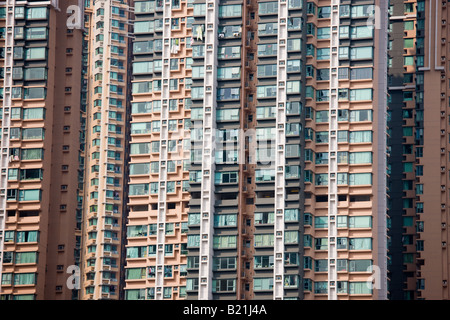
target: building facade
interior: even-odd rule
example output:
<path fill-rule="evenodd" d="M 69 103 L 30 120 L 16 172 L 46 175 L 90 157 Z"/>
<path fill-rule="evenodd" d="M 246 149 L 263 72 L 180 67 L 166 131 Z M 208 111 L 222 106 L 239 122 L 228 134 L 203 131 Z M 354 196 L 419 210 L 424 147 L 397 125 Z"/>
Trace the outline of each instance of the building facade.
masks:
<path fill-rule="evenodd" d="M 85 1 L 85 42 L 87 67 L 86 74 L 86 125 L 85 178 L 83 224 L 82 280 L 81 299 L 120 299 L 120 284 L 123 276 L 122 267 L 124 262 L 122 248 L 125 205 L 125 196 L 127 152 L 127 127 L 129 96 L 129 52 L 131 20 L 131 13 L 129 1 L 97 1 Z"/>
<path fill-rule="evenodd" d="M 391 280 L 390 299 L 415 299 L 438 300 L 449 299 L 448 281 L 448 178 L 448 145 L 449 141 L 448 94 L 448 10 L 446 2 L 428 1 L 392 1 L 390 5 L 389 77 L 389 175 L 390 257 L 389 276 Z"/>
<path fill-rule="evenodd" d="M 234 1 L 217 1 L 170 2 L 136 1 L 133 52 L 133 97 L 131 131 L 130 189 L 127 234 L 126 299 L 339 299 L 385 299 L 387 295 L 386 179 L 387 23 L 388 7 L 382 2 L 366 1 L 362 2 Z M 381 274 L 371 290 L 366 284 L 374 270 Z"/>
<path fill-rule="evenodd" d="M 259 300 L 448 299 L 448 142 L 448 48 L 447 3 L 438 1 L 324 0 L 309 1 L 205 0 L 157 0 L 15 1 L 0 1 L 1 124 L 0 233 L 0 299 Z M 67 27 L 72 5 L 83 8 L 80 29 Z M 66 284 L 70 271 L 81 267 L 80 290 Z"/>
<path fill-rule="evenodd" d="M 83 38 L 80 31 L 67 28 L 67 7 L 78 1 L 8 1 L 0 3 L 2 37 L 0 41 L 2 73 L 1 81 L 2 117 L 1 157 L 0 222 L 0 273 L 1 277 L 0 299 L 12 300 L 27 299 L 41 299 L 66 300 L 77 296 L 77 291 L 66 286 L 68 267 L 78 265 L 80 245 L 79 241 L 81 213 L 78 209 L 80 136 L 81 47 L 76 45 Z"/>
<path fill-rule="evenodd" d="M 190 155 L 188 146 L 189 142 L 191 117 L 192 46 L 192 4 L 187 1 L 138 1 L 134 2 L 135 14 L 133 48 L 131 121 L 130 128 L 130 149 L 128 213 L 125 273 L 126 271 L 125 299 L 184 299 L 186 295 L 186 254 L 189 195 L 189 169 Z"/>

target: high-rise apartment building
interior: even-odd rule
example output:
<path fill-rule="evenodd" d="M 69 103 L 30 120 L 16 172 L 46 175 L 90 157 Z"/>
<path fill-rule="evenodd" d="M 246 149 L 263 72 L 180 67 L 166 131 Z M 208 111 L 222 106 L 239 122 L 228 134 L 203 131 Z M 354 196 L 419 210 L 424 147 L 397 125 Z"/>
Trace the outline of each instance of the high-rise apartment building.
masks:
<path fill-rule="evenodd" d="M 129 101 L 129 67 L 130 19 L 131 11 L 128 1 L 105 1 L 97 0 L 85 2 L 85 44 L 87 51 L 87 59 L 86 84 L 87 88 L 85 180 L 83 227 L 83 246 L 81 299 L 119 299 L 123 263 L 122 252 L 123 240 L 122 229 L 124 224 L 126 171 L 127 155 L 127 113 Z"/>
<path fill-rule="evenodd" d="M 448 23 L 449 15 L 447 2 L 433 1 L 395 1 L 390 2 L 389 77 L 389 169 L 389 196 L 390 238 L 389 257 L 390 299 L 425 299 L 440 300 L 449 298 L 448 242 L 449 178 L 449 118 L 448 49 Z"/>
<path fill-rule="evenodd" d="M 1 178 L 0 183 L 0 299 L 261 300 L 448 299 L 448 166 L 449 148 L 448 79 L 447 2 L 427 0 L 312 0 L 153 0 L 17 1 L 7 0 L 0 3 Z M 82 30 L 67 27 L 72 5 L 84 6 Z M 79 291 L 68 285 L 68 269 L 73 270 L 80 266 Z"/>
<path fill-rule="evenodd" d="M 125 299 L 262 299 L 384 299 L 387 294 L 386 261 L 387 257 L 386 216 L 387 5 L 383 2 L 320 1 L 229 1 L 135 1 L 135 14 L 133 50 L 133 93 L 131 129 L 129 202 Z M 373 269 L 379 274 L 373 290 L 366 286 Z"/>
<path fill-rule="evenodd" d="M 1 127 L 0 228 L 0 299 L 10 300 L 31 299 L 43 299 L 68 300 L 78 294 L 66 285 L 68 267 L 78 264 L 80 243 L 79 242 L 81 213 L 78 209 L 80 132 L 81 46 L 82 33 L 78 30 L 67 29 L 67 7 L 78 1 L 19 1 L 7 0 L 0 4 L 1 42 L 0 46 L 1 82 Z"/>
<path fill-rule="evenodd" d="M 129 209 L 127 225 L 125 299 L 184 299 L 186 295 L 187 251 L 187 228 L 189 201 L 190 197 L 189 190 L 189 129 L 192 117 L 191 106 L 192 60 L 192 4 L 185 1 L 175 0 L 171 1 L 135 1 L 134 7 L 135 20 L 134 25 L 132 80 L 132 93 L 130 135 L 129 194 L 128 205 Z"/>

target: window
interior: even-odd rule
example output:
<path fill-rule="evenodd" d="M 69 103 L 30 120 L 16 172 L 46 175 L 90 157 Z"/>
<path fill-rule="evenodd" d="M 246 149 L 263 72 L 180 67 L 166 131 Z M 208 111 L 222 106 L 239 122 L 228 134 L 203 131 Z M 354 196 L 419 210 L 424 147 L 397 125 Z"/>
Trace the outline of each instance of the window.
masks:
<path fill-rule="evenodd" d="M 254 246 L 257 247 L 273 247 L 274 243 L 274 235 L 272 234 L 256 234 L 254 237 Z"/>
<path fill-rule="evenodd" d="M 127 237 L 146 237 L 147 235 L 147 226 L 145 225 L 137 225 L 133 226 L 128 226 L 127 229 Z"/>
<path fill-rule="evenodd" d="M 326 259 L 319 259 L 321 260 L 316 260 L 314 261 L 315 267 L 315 272 L 327 272 L 328 270 L 328 260 Z"/>
<path fill-rule="evenodd" d="M 297 81 L 287 81 L 286 90 L 287 93 L 300 93 L 301 81 L 299 80 Z"/>
<path fill-rule="evenodd" d="M 220 18 L 229 17 L 240 17 L 242 13 L 242 6 L 240 5 L 220 5 L 219 8 L 219 16 Z"/>
<path fill-rule="evenodd" d="M 330 37 L 330 27 L 325 27 L 323 28 L 318 28 L 317 31 L 317 39 L 329 39 Z"/>
<path fill-rule="evenodd" d="M 352 18 L 356 18 L 369 17 L 373 15 L 375 10 L 373 6 L 369 5 L 360 5 L 356 6 L 351 6 L 351 16 Z M 346 7 L 346 11 L 348 10 Z M 343 13 L 342 11 L 341 14 Z"/>
<path fill-rule="evenodd" d="M 25 120 L 40 119 L 44 119 L 45 117 L 45 109 L 43 108 L 26 108 L 24 109 L 23 110 L 23 119 Z"/>
<path fill-rule="evenodd" d="M 25 60 L 46 60 L 47 54 L 47 48 L 43 47 L 34 47 L 30 48 L 25 48 L 25 56 L 24 54 Z"/>
<path fill-rule="evenodd" d="M 352 250 L 371 250 L 372 248 L 372 239 L 370 238 L 350 238 L 349 241 L 349 249 Z"/>
<path fill-rule="evenodd" d="M 215 214 L 214 217 L 214 226 L 217 227 L 221 227 L 236 226 L 237 224 L 237 215 L 235 214 Z M 195 216 L 191 217 L 191 215 L 189 215 L 190 223 L 195 224 L 199 224 L 200 222 L 200 214 L 196 214 Z"/>
<path fill-rule="evenodd" d="M 371 110 L 351 110 L 350 113 L 350 122 L 351 122 L 372 121 L 372 117 L 373 111 Z"/>
<path fill-rule="evenodd" d="M 278 24 L 276 23 L 261 23 L 259 24 L 258 25 L 258 34 L 259 36 L 266 35 L 276 35 L 278 32 Z"/>
<path fill-rule="evenodd" d="M 235 292 L 236 280 L 234 279 L 225 279 L 221 280 L 213 279 L 212 284 L 212 291 L 215 292 Z"/>
<path fill-rule="evenodd" d="M 350 217 L 348 218 L 348 222 L 349 228 L 371 228 L 372 226 L 372 217 L 370 216 L 356 216 L 354 217 Z"/>
<path fill-rule="evenodd" d="M 350 77 L 352 80 L 371 79 L 372 79 L 373 75 L 373 68 L 352 68 L 350 73 Z"/>
<path fill-rule="evenodd" d="M 138 195 L 140 196 L 149 194 L 149 184 L 130 184 L 129 187 L 129 195 L 131 196 Z"/>
<path fill-rule="evenodd" d="M 355 27 L 351 27 L 350 30 L 350 34 L 352 39 L 368 38 L 372 38 L 373 36 L 373 30 L 374 28 L 370 26 L 357 26 Z"/>
<path fill-rule="evenodd" d="M 299 239 L 299 232 L 297 231 L 285 231 L 284 234 L 284 243 L 287 244 L 297 244 Z"/>
<path fill-rule="evenodd" d="M 328 217 L 317 216 L 316 218 L 315 216 L 314 227 L 317 228 L 328 228 Z"/>
<path fill-rule="evenodd" d="M 221 59 L 233 59 L 240 58 L 241 54 L 241 48 L 238 46 L 233 47 L 229 46 L 231 47 L 219 47 L 218 52 L 218 58 Z M 202 48 L 201 51 L 202 53 L 204 50 L 204 46 L 199 46 Z M 194 49 L 193 51 L 193 56 L 196 57 L 196 55 L 194 55 Z M 195 54 L 199 54 L 201 53 L 197 53 Z M 202 55 L 200 56 L 203 56 L 203 52 Z"/>
<path fill-rule="evenodd" d="M 253 283 L 253 290 L 256 291 L 271 291 L 273 288 L 273 277 L 269 278 L 254 278 Z"/>
<path fill-rule="evenodd" d="M 326 60 L 330 59 L 330 48 L 318 48 L 317 51 L 317 60 Z"/>
<path fill-rule="evenodd" d="M 187 242 L 187 247 L 199 247 L 200 243 L 200 235 L 188 235 Z"/>
<path fill-rule="evenodd" d="M 217 91 L 217 99 L 218 101 L 227 100 L 238 100 L 240 97 L 240 88 L 219 88 Z"/>
<path fill-rule="evenodd" d="M 276 107 L 272 106 L 268 106 L 270 107 L 257 107 L 256 110 L 256 118 L 259 119 L 266 119 L 275 118 L 276 116 Z"/>
<path fill-rule="evenodd" d="M 132 143 L 134 144 L 130 144 L 130 154 L 134 155 L 135 154 L 146 154 L 150 153 L 150 147 L 149 143 Z"/>
<path fill-rule="evenodd" d="M 361 164 L 372 163 L 372 152 L 351 152 L 349 158 L 349 163 L 352 164 Z"/>
<path fill-rule="evenodd" d="M 238 181 L 238 172 L 216 172 L 215 175 L 215 184 L 230 183 L 237 183 Z"/>
<path fill-rule="evenodd" d="M 258 65 L 257 68 L 257 73 L 258 77 L 263 77 L 276 76 L 277 74 L 277 68 L 276 64 L 268 64 L 264 65 Z"/>
<path fill-rule="evenodd" d="M 324 281 L 320 281 L 318 282 L 314 282 L 314 293 L 317 294 L 327 294 L 328 292 L 328 282 Z"/>
<path fill-rule="evenodd" d="M 147 174 L 150 172 L 150 164 L 148 163 L 137 163 L 135 164 L 130 164 L 130 175 Z"/>
<path fill-rule="evenodd" d="M 285 222 L 295 222 L 299 221 L 299 209 L 285 209 L 284 216 Z"/>
<path fill-rule="evenodd" d="M 213 260 L 213 270 L 231 270 L 236 269 L 236 261 L 237 261 L 236 257 L 232 257 L 216 258 L 216 256 Z M 198 269 L 199 262 L 198 259 L 196 265 Z M 199 257 L 194 257 L 197 258 Z"/>
<path fill-rule="evenodd" d="M 28 27 L 30 28 L 26 28 L 26 38 L 27 40 L 42 39 L 46 39 L 47 37 L 47 28 L 45 27 Z"/>
<path fill-rule="evenodd" d="M 278 11 L 278 2 L 261 2 L 263 3 L 259 3 L 258 10 L 258 14 L 276 14 Z"/>
<path fill-rule="evenodd" d="M 28 20 L 32 20 L 47 19 L 47 8 L 45 7 L 33 7 L 29 8 L 26 8 L 26 19 Z"/>
<path fill-rule="evenodd" d="M 17 243 L 32 242 L 38 242 L 39 231 L 17 231 L 16 237 L 16 241 Z"/>
<path fill-rule="evenodd" d="M 146 277 L 146 268 L 130 268 L 126 269 L 126 279 L 145 279 Z"/>
<path fill-rule="evenodd" d="M 359 294 L 357 295 L 366 294 L 372 294 L 372 289 L 368 287 L 367 282 L 349 282 L 349 294 Z"/>
<path fill-rule="evenodd" d="M 349 133 L 349 142 L 352 143 L 363 143 L 372 142 L 372 131 L 353 131 Z"/>
<path fill-rule="evenodd" d="M 272 255 L 268 255 L 270 256 L 255 256 L 254 259 L 254 265 L 255 269 L 266 268 L 273 268 L 274 264 L 274 256 Z"/>
<path fill-rule="evenodd" d="M 25 88 L 24 91 L 24 99 L 45 99 L 46 97 L 46 89 L 42 87 L 43 88 L 37 87 L 30 88 L 32 87 L 28 88 Z"/>
<path fill-rule="evenodd" d="M 239 109 L 217 109 L 216 112 L 216 120 L 219 121 L 239 121 Z"/>
<path fill-rule="evenodd" d="M 24 79 L 29 81 L 34 80 L 43 80 L 47 79 L 47 69 L 43 67 L 28 67 L 30 68 L 25 68 L 24 73 Z"/>
<path fill-rule="evenodd" d="M 277 54 L 277 44 L 275 43 L 273 44 L 258 44 L 258 46 L 257 55 L 261 57 L 264 56 L 278 55 Z"/>
<path fill-rule="evenodd" d="M 28 285 L 35 284 L 36 282 L 36 273 L 17 273 L 15 274 L 14 275 L 14 285 Z"/>
<path fill-rule="evenodd" d="M 266 224 L 273 224 L 275 219 L 274 212 L 256 212 L 254 215 L 254 223 L 255 225 Z"/>
<path fill-rule="evenodd" d="M 349 263 L 349 272 L 372 272 L 372 260 L 366 260 L 362 259 L 364 260 L 350 260 Z"/>
<path fill-rule="evenodd" d="M 352 173 L 354 174 L 349 174 L 349 185 L 371 185 L 372 183 L 372 174 L 370 173 Z"/>
<path fill-rule="evenodd" d="M 37 189 L 30 189 L 28 190 L 19 190 L 19 201 L 40 201 L 41 199 L 41 190 Z"/>
<path fill-rule="evenodd" d="M 414 56 L 404 56 L 404 65 L 407 66 L 413 66 L 414 64 Z"/>
<path fill-rule="evenodd" d="M 373 57 L 373 47 L 355 47 L 357 48 L 351 47 L 350 50 L 350 59 L 354 60 L 357 59 L 372 59 Z"/>
<path fill-rule="evenodd" d="M 216 249 L 236 248 L 237 244 L 237 236 L 214 236 L 213 241 L 213 248 Z"/>

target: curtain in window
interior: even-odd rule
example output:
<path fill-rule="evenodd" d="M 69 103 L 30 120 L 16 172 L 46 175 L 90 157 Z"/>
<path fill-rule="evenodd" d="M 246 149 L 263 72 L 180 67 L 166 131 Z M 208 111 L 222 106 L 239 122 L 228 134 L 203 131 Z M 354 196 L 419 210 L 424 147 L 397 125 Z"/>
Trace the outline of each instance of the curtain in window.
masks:
<path fill-rule="evenodd" d="M 2 285 L 7 285 L 11 284 L 12 278 L 12 273 L 3 273 L 2 276 Z"/>
<path fill-rule="evenodd" d="M 130 290 L 126 290 L 126 300 L 141 300 L 145 299 L 145 289 L 134 289 Z"/>
<path fill-rule="evenodd" d="M 127 250 L 127 258 L 138 258 L 138 247 L 128 247 Z"/>
<path fill-rule="evenodd" d="M 324 281 L 319 281 L 321 282 L 315 282 L 314 285 L 314 292 L 320 294 L 327 293 L 328 286 L 328 282 Z"/>
<path fill-rule="evenodd" d="M 138 225 L 134 226 L 129 226 L 127 229 L 127 237 L 132 237 L 147 236 L 147 226 L 145 225 Z"/>
<path fill-rule="evenodd" d="M 370 294 L 372 293 L 372 289 L 369 288 L 367 282 L 350 282 L 349 285 L 349 293 L 352 294 Z"/>
<path fill-rule="evenodd" d="M 237 215 L 233 214 L 221 214 L 219 215 L 215 215 L 214 218 L 216 227 L 217 226 L 236 226 L 237 220 Z M 200 214 L 198 214 L 198 224 L 200 221 Z"/>
<path fill-rule="evenodd" d="M 149 185 L 147 184 L 130 184 L 129 188 L 130 195 L 148 195 L 149 187 Z"/>
<path fill-rule="evenodd" d="M 354 153 L 350 153 L 350 164 L 371 163 L 372 163 L 372 153 L 370 152 L 352 152 Z"/>
<path fill-rule="evenodd" d="M 235 248 L 236 246 L 236 236 L 215 236 L 213 240 L 213 247 L 216 248 Z"/>
<path fill-rule="evenodd" d="M 131 144 L 130 151 L 131 154 L 145 154 L 149 153 L 150 148 L 149 143 L 133 143 L 135 144 Z"/>
<path fill-rule="evenodd" d="M 361 216 L 359 217 L 349 217 L 349 227 L 352 228 L 366 228 L 371 227 L 371 225 L 372 217 L 368 216 Z"/>
<path fill-rule="evenodd" d="M 14 285 L 22 285 L 35 284 L 35 273 L 23 273 L 19 274 L 14 274 Z"/>
<path fill-rule="evenodd" d="M 254 281 L 254 289 L 255 291 L 268 290 L 272 290 L 273 286 L 273 278 L 255 278 Z"/>
<path fill-rule="evenodd" d="M 372 260 L 367 259 L 363 259 L 361 260 L 350 260 L 349 263 L 349 271 L 352 272 L 371 272 L 372 270 Z"/>
<path fill-rule="evenodd" d="M 348 174 L 346 173 L 338 173 L 337 180 L 338 185 L 344 185 L 348 184 Z"/>
<path fill-rule="evenodd" d="M 37 262 L 37 253 L 35 252 L 18 252 L 17 254 L 16 252 L 15 260 L 16 264 L 35 263 Z"/>
<path fill-rule="evenodd" d="M 285 235 L 284 233 L 285 238 L 284 240 L 285 244 L 293 244 L 298 243 L 298 241 L 299 233 L 296 231 L 285 231 Z"/>
<path fill-rule="evenodd" d="M 372 248 L 372 239 L 370 238 L 352 238 L 354 239 L 350 239 L 350 249 L 353 250 L 368 250 Z"/>
<path fill-rule="evenodd" d="M 285 217 L 285 221 L 298 221 L 299 215 L 299 210 L 297 209 L 285 209 L 284 215 Z"/>
<path fill-rule="evenodd" d="M 315 238 L 315 246 L 316 250 L 327 250 L 328 248 L 328 239 L 326 238 Z"/>
<path fill-rule="evenodd" d="M 35 300 L 35 296 L 32 294 L 23 294 L 21 295 L 15 295 L 13 296 L 14 300 Z"/>
<path fill-rule="evenodd" d="M 145 279 L 146 275 L 145 270 L 146 272 L 146 268 L 131 268 L 126 270 L 127 274 L 127 279 Z"/>
<path fill-rule="evenodd" d="M 354 132 L 350 132 L 349 139 L 350 137 L 350 143 L 359 143 L 372 142 L 372 131 L 352 131 Z"/>
<path fill-rule="evenodd" d="M 130 167 L 130 174 L 132 175 L 141 174 L 145 174 L 149 173 L 150 169 L 150 164 L 148 163 L 139 163 L 137 164 L 131 164 Z"/>
<path fill-rule="evenodd" d="M 200 213 L 190 213 L 188 216 L 188 225 L 195 225 L 200 223 Z"/>
<path fill-rule="evenodd" d="M 357 173 L 353 174 L 349 174 L 349 184 L 352 185 L 371 185 L 372 183 L 372 174 L 370 173 Z"/>
<path fill-rule="evenodd" d="M 29 128 L 27 129 L 23 129 L 22 134 L 22 138 L 25 139 L 43 139 L 44 137 L 44 129 L 42 128 Z"/>
<path fill-rule="evenodd" d="M 200 243 L 200 235 L 188 235 L 187 244 L 188 247 L 199 247 Z"/>
<path fill-rule="evenodd" d="M 17 242 L 37 242 L 38 232 L 39 231 L 26 231 L 22 232 L 17 232 Z"/>
<path fill-rule="evenodd" d="M 318 216 L 319 217 L 315 217 L 315 221 L 314 224 L 315 228 L 327 228 L 328 226 L 328 217 L 324 217 Z"/>
<path fill-rule="evenodd" d="M 255 235 L 255 247 L 264 246 L 272 246 L 274 245 L 274 241 L 273 234 L 265 234 L 263 235 L 259 234 L 261 235 Z"/>
<path fill-rule="evenodd" d="M 324 185 L 324 186 L 328 185 L 328 174 L 316 174 L 315 185 Z"/>

